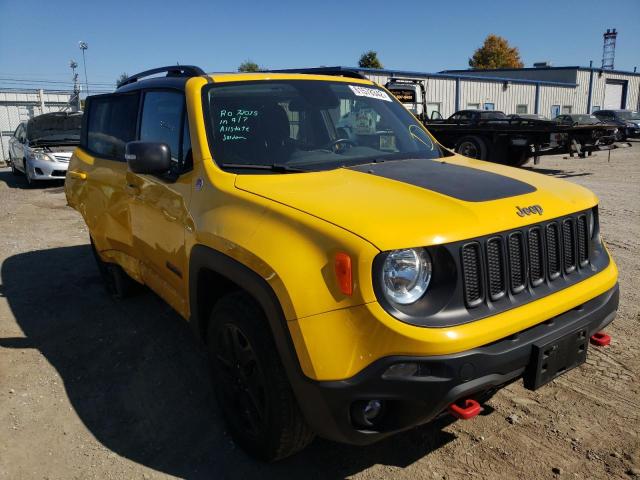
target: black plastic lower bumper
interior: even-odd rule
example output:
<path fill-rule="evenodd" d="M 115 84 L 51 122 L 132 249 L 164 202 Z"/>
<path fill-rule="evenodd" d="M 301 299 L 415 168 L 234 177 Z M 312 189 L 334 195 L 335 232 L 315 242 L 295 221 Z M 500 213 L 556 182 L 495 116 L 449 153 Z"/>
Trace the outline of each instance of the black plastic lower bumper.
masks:
<path fill-rule="evenodd" d="M 501 387 L 522 377 L 531 363 L 534 344 L 556 338 L 585 327 L 589 336 L 605 327 L 614 319 L 618 305 L 619 291 L 617 286 L 578 307 L 524 331 L 488 345 L 452 355 L 421 357 L 394 356 L 378 360 L 352 378 L 340 381 L 318 382 L 303 380 L 303 385 L 297 385 L 296 391 L 304 397 L 299 399 L 307 420 L 319 435 L 332 440 L 361 445 L 372 443 L 394 433 L 428 422 L 446 411 L 449 404 L 463 398 L 485 400 Z M 373 426 L 365 429 L 354 426 L 351 409 L 355 402 L 381 399 L 384 409 Z M 419 367 L 417 375 L 400 379 L 384 379 L 383 375 L 390 366 L 398 363 L 416 363 Z"/>

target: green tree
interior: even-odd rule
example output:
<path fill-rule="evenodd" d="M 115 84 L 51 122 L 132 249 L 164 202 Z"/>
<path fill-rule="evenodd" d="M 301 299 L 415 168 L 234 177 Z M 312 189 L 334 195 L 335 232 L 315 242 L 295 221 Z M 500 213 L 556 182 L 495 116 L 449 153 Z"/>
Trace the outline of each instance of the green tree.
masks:
<path fill-rule="evenodd" d="M 116 82 L 116 85 L 118 85 L 129 77 L 129 75 L 125 72 L 123 72 L 118 78 Z"/>
<path fill-rule="evenodd" d="M 511 47 L 505 38 L 490 33 L 485 40 L 482 46 L 475 51 L 473 55 L 469 60 L 469 66 L 476 69 L 516 68 L 522 68 L 524 65 L 520 58 L 518 47 Z"/>
<path fill-rule="evenodd" d="M 367 68 L 380 69 L 384 68 L 382 64 L 378 58 L 376 51 L 371 50 L 362 54 L 360 58 L 358 63 L 359 67 L 363 68 Z"/>
<path fill-rule="evenodd" d="M 238 68 L 238 72 L 259 72 L 264 69 L 262 68 L 256 63 L 251 60 L 248 59 L 240 64 Z"/>

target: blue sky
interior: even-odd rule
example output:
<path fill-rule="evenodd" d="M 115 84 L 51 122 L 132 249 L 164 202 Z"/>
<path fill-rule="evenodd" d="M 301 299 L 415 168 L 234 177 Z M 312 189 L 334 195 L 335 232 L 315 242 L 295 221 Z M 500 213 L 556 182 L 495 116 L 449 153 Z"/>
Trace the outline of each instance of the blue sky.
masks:
<path fill-rule="evenodd" d="M 608 2 L 587 0 L 489 1 L 372 1 L 365 2 L 324 0 L 316 2 L 292 1 L 171 1 L 64 1 L 0 0 L 0 79 L 54 80 L 62 82 L 70 80 L 69 59 L 75 58 L 82 66 L 78 40 L 88 42 L 87 63 L 89 83 L 104 89 L 123 72 L 131 73 L 166 64 L 195 64 L 209 71 L 234 71 L 243 60 L 250 59 L 269 68 L 328 65 L 355 65 L 360 54 L 367 49 L 375 49 L 387 68 L 428 71 L 467 67 L 467 60 L 489 32 L 502 35 L 519 48 L 526 67 L 536 61 L 547 60 L 558 66 L 600 64 L 602 52 L 602 32 L 613 26 L 619 31 L 615 65 L 617 69 L 631 70 L 640 64 L 640 0 L 622 0 Z M 0 82 L 0 86 L 20 86 L 18 82 Z"/>

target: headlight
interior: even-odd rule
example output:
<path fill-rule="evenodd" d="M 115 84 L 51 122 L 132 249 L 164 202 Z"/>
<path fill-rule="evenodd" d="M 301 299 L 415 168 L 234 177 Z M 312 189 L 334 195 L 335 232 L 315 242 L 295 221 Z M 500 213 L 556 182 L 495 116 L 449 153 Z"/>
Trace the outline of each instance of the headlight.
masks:
<path fill-rule="evenodd" d="M 54 159 L 47 154 L 43 152 L 31 152 L 31 158 L 32 160 L 45 161 L 51 161 L 51 162 L 55 161 Z"/>
<path fill-rule="evenodd" d="M 383 291 L 385 296 L 390 302 L 403 305 L 412 304 L 421 298 L 428 288 L 432 272 L 432 262 L 429 253 L 424 249 L 403 249 L 390 252 L 385 259 L 382 272 L 383 280 Z"/>

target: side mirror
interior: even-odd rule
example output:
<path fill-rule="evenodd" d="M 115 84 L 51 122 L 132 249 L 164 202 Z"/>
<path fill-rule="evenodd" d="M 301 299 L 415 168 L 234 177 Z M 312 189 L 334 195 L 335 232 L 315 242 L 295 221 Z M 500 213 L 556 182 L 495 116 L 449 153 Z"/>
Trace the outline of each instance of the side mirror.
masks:
<path fill-rule="evenodd" d="M 125 158 L 129 168 L 132 172 L 142 174 L 162 174 L 167 172 L 171 166 L 171 156 L 170 147 L 165 143 L 137 141 L 133 141 L 126 144 L 125 153 Z"/>

